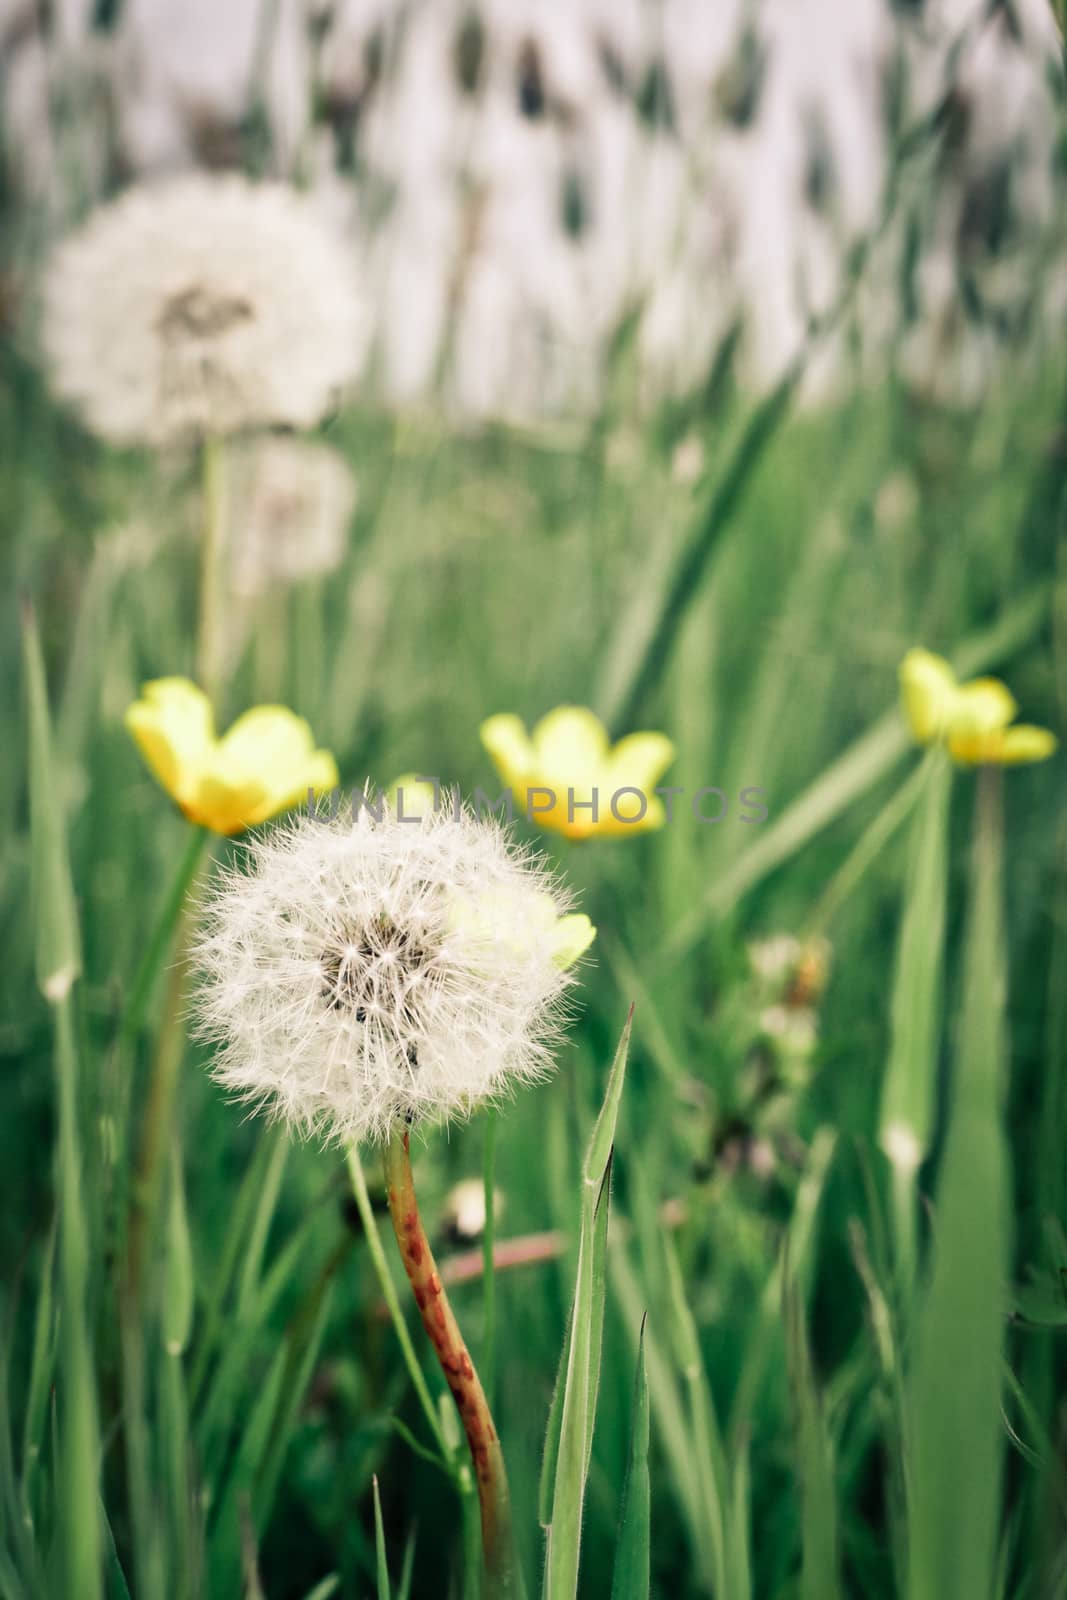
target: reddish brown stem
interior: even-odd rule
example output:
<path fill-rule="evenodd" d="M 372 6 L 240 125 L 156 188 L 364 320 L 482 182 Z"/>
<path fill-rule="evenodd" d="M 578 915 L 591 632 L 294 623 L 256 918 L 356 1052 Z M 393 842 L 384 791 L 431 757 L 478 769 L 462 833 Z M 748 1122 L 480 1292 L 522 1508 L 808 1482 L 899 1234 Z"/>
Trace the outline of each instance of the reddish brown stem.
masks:
<path fill-rule="evenodd" d="M 396 1131 L 385 1150 L 385 1172 L 391 1217 L 406 1273 L 411 1283 L 420 1315 L 460 1414 L 468 1440 L 479 1495 L 486 1594 L 503 1597 L 517 1592 L 511 1535 L 509 1496 L 504 1460 L 488 1402 L 448 1300 L 419 1213 L 411 1170 L 408 1131 Z"/>

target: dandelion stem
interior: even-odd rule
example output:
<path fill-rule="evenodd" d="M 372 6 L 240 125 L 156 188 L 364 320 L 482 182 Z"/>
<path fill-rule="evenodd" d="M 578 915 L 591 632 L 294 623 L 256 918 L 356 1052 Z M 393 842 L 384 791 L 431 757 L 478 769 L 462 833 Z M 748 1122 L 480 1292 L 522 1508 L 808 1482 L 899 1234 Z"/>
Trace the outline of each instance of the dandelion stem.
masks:
<path fill-rule="evenodd" d="M 390 1211 L 401 1255 L 423 1322 L 463 1421 L 471 1453 L 479 1495 L 486 1600 L 518 1594 L 511 1535 L 509 1495 L 502 1451 L 483 1387 L 474 1368 L 443 1286 L 419 1213 L 410 1162 L 409 1135 L 406 1127 L 398 1127 L 385 1148 L 385 1168 Z"/>
<path fill-rule="evenodd" d="M 384 1299 L 392 1319 L 412 1383 L 443 1459 L 446 1463 L 450 1462 L 451 1452 L 444 1437 L 436 1409 L 412 1343 L 385 1255 L 370 1199 L 358 1151 L 355 1146 L 350 1146 L 346 1157 L 354 1194 L 368 1248 Z"/>
<path fill-rule="evenodd" d="M 218 693 L 220 674 L 220 624 L 225 524 L 224 504 L 225 500 L 224 447 L 220 438 L 209 436 L 203 441 L 201 455 L 203 508 L 203 525 L 200 558 L 198 631 L 197 642 L 197 674 L 201 687 L 214 704 Z"/>
<path fill-rule="evenodd" d="M 485 1218 L 482 1244 L 483 1250 L 483 1300 L 484 1330 L 482 1356 L 483 1385 L 491 1406 L 494 1390 L 495 1362 L 495 1334 L 496 1312 L 494 1247 L 495 1241 L 495 1158 L 496 1112 L 490 1107 L 486 1113 L 483 1154 L 483 1170 Z"/>

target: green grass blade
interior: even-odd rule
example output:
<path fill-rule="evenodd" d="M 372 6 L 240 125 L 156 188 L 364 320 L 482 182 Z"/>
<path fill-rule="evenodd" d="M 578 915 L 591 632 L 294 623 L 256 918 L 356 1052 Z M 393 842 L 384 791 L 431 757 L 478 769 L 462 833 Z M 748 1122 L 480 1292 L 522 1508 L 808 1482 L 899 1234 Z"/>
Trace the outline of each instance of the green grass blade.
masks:
<path fill-rule="evenodd" d="M 614 1058 L 603 1103 L 591 1136 L 583 1165 L 582 1243 L 586 1240 L 590 1215 L 587 1203 L 593 1193 L 601 1189 L 611 1153 L 625 1073 L 633 1016 L 632 1004 Z M 567 1325 L 548 1419 L 539 1488 L 539 1521 L 546 1530 L 551 1524 L 564 1408 L 571 1357 L 571 1344 L 576 1321 L 578 1290 L 577 1285 Z M 597 1278 L 596 1286 L 590 1281 L 588 1293 L 599 1318 L 596 1341 L 598 1351 L 606 1287 L 606 1247 L 599 1265 L 599 1274 L 589 1250 L 582 1258 L 580 1243 L 579 1276 L 584 1268 L 591 1279 Z M 582 1431 L 587 1432 L 586 1470 L 591 1447 L 592 1425 Z M 606 1231 L 607 1212 L 605 1207 L 603 1224 Z"/>
<path fill-rule="evenodd" d="M 551 1429 L 558 1414 L 558 1439 L 547 1438 L 539 1499 L 547 1504 L 551 1490 L 544 1578 L 544 1600 L 570 1600 L 577 1592 L 582 1518 L 599 1380 L 610 1190 L 611 1155 L 595 1202 L 587 1191 L 584 1198 L 575 1295 L 566 1345 L 566 1367 L 562 1367 L 556 1384 L 561 1396 L 558 1408 L 554 1400 L 550 1420 Z"/>
<path fill-rule="evenodd" d="M 835 1472 L 832 1445 L 816 1384 L 806 1332 L 802 1299 L 786 1268 L 783 1274 L 783 1313 L 786 1331 L 787 1361 L 794 1403 L 798 1468 L 802 1502 L 801 1530 L 802 1534 L 800 1600 L 836 1600 L 840 1593 Z"/>
<path fill-rule="evenodd" d="M 665 1457 L 671 1479 L 671 1485 L 686 1527 L 699 1580 L 706 1587 L 710 1586 L 712 1565 L 707 1523 L 692 1471 L 694 1449 L 672 1366 L 656 1337 L 655 1328 L 645 1327 L 644 1342 L 651 1411 L 659 1443 Z M 611 1281 L 623 1324 L 629 1330 L 636 1330 L 642 1322 L 645 1297 L 625 1248 L 617 1245 L 610 1252 Z"/>
<path fill-rule="evenodd" d="M 891 1165 L 897 1253 L 903 1283 L 910 1282 L 916 1267 L 917 1185 L 919 1167 L 928 1152 L 933 1131 L 937 1093 L 943 953 L 946 914 L 948 830 L 951 770 L 947 757 L 935 749 L 927 758 L 924 790 L 913 824 L 910 862 L 897 948 L 891 1012 L 891 1043 L 883 1090 L 878 1139 Z"/>
<path fill-rule="evenodd" d="M 650 1417 L 644 1341 L 645 1323 L 643 1318 L 639 1340 L 631 1417 L 631 1433 L 629 1454 L 621 1501 L 618 1537 L 610 1600 L 648 1600 L 650 1582 L 651 1530 L 651 1492 L 648 1460 L 650 1429 Z"/>
<path fill-rule="evenodd" d="M 781 1300 L 784 1263 L 787 1254 L 798 1285 L 806 1297 L 813 1270 L 818 1213 L 837 1146 L 836 1130 L 824 1127 L 819 1130 L 810 1148 L 807 1169 L 798 1191 L 784 1246 L 764 1289 L 753 1330 L 747 1342 L 747 1351 L 732 1409 L 730 1432 L 732 1444 L 749 1428 L 758 1393 L 781 1336 Z"/>
<path fill-rule="evenodd" d="M 625 1076 L 634 1009 L 631 1004 L 615 1053 L 601 1109 L 591 1135 L 583 1166 L 583 1181 L 587 1191 L 598 1191 L 601 1187 L 615 1141 L 615 1131 Z"/>
<path fill-rule="evenodd" d="M 614 1138 L 623 1086 L 633 1014 L 632 1005 L 617 1046 L 601 1109 L 589 1140 L 583 1167 L 581 1222 L 576 1286 L 569 1327 L 549 1419 L 538 1504 L 547 1533 L 544 1587 L 545 1600 L 563 1600 L 577 1593 L 582 1517 L 599 1388 L 603 1321 L 606 1292 L 607 1235 Z M 547 1524 L 543 1520 L 546 1507 L 550 1507 Z"/>
<path fill-rule="evenodd" d="M 54 1228 L 50 1235 L 43 1260 L 35 1314 L 31 1364 L 23 1426 L 21 1459 L 22 1495 L 27 1514 L 31 1514 L 33 1478 L 40 1461 L 47 1416 L 48 1396 L 52 1381 L 56 1354 L 56 1330 L 54 1284 L 56 1234 Z"/>
<path fill-rule="evenodd" d="M 693 1456 L 692 1467 L 706 1520 L 714 1570 L 714 1593 L 721 1594 L 726 1592 L 727 1509 L 729 1490 L 727 1465 L 722 1437 L 707 1377 L 696 1323 L 687 1299 L 681 1268 L 673 1240 L 666 1237 L 664 1245 L 678 1362 L 688 1394 Z"/>
<path fill-rule="evenodd" d="M 340 1586 L 340 1577 L 336 1574 L 329 1574 L 317 1584 L 308 1593 L 304 1600 L 328 1600 L 336 1593 Z"/>
<path fill-rule="evenodd" d="M 376 1473 L 372 1478 L 375 1533 L 377 1600 L 391 1600 L 391 1590 L 386 1553 L 384 1529 L 380 1499 L 378 1479 Z"/>
<path fill-rule="evenodd" d="M 31 876 L 37 979 L 42 992 L 53 1003 L 67 994 L 81 971 L 81 950 L 61 800 L 62 788 L 54 758 L 43 661 L 34 613 L 28 605 L 23 610 L 23 660 L 28 714 L 31 829 Z"/>
<path fill-rule="evenodd" d="M 52 736 L 41 653 L 33 613 L 27 607 L 23 619 L 24 666 L 28 701 L 32 878 L 37 980 L 52 1009 L 55 1032 L 54 1055 L 58 1110 L 56 1182 L 58 1200 L 60 1429 L 57 1467 L 58 1491 L 59 1566 L 65 1593 L 92 1600 L 102 1593 L 103 1550 L 99 1511 L 99 1453 L 94 1365 L 87 1318 L 89 1247 L 82 1179 L 83 1131 L 78 1078 L 79 1072 L 71 989 L 81 970 L 81 951 L 58 780 L 52 754 Z"/>
<path fill-rule="evenodd" d="M 947 1134 L 936 1191 L 932 1266 L 916 1329 L 916 1354 L 910 1390 L 909 1600 L 986 1600 L 994 1592 L 1004 1446 L 1001 1395 L 1005 1326 L 1003 1300 L 1009 1261 L 1009 1179 L 1001 1119 L 1002 1080 L 1006 1053 L 1001 905 L 1001 828 L 997 771 L 987 768 L 980 778 L 962 998 Z"/>
<path fill-rule="evenodd" d="M 170 1190 L 166 1228 L 162 1312 L 162 1335 L 165 1349 L 174 1356 L 182 1356 L 187 1346 L 193 1319 L 195 1288 L 195 1272 L 186 1209 L 184 1184 L 180 1151 L 175 1140 L 171 1160 Z"/>

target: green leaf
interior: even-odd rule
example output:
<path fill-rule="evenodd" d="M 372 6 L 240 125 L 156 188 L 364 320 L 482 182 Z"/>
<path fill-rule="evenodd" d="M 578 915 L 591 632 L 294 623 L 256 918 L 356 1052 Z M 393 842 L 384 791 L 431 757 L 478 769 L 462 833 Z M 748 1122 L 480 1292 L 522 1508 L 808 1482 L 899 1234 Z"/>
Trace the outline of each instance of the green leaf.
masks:
<path fill-rule="evenodd" d="M 980 777 L 960 1017 L 945 1145 L 935 1195 L 932 1263 L 917 1322 L 915 1362 L 909 1392 L 909 1600 L 988 1600 L 996 1583 L 1004 1445 L 1001 1396 L 1005 1332 L 1003 1306 L 1010 1256 L 1010 1187 L 1001 1106 L 1005 1060 L 1005 979 L 1001 921 L 1001 832 L 998 771 L 985 768 Z"/>
<path fill-rule="evenodd" d="M 546 1526 L 547 1542 L 544 1582 L 545 1600 L 557 1600 L 576 1594 L 580 1549 L 581 1525 L 599 1382 L 610 1189 L 610 1158 L 595 1205 L 584 1199 L 575 1296 L 564 1353 L 551 1410 L 541 1480 L 540 1505 L 550 1505 Z"/>
<path fill-rule="evenodd" d="M 375 1532 L 377 1600 L 390 1600 L 391 1592 L 385 1545 L 384 1527 L 380 1500 L 378 1478 L 375 1473 L 372 1478 Z"/>
<path fill-rule="evenodd" d="M 599 1387 L 606 1280 L 607 1239 L 613 1142 L 622 1090 L 633 1012 L 632 1005 L 614 1057 L 600 1113 L 592 1133 L 583 1166 L 580 1236 L 575 1296 L 549 1418 L 539 1496 L 539 1510 L 547 1535 L 543 1590 L 546 1600 L 563 1600 L 577 1594 L 582 1516 Z"/>
<path fill-rule="evenodd" d="M 648 1462 L 650 1427 L 650 1416 L 644 1345 L 645 1321 L 643 1317 L 640 1333 L 632 1403 L 630 1447 L 621 1501 L 619 1529 L 610 1600 L 648 1600 L 650 1582 L 650 1480 Z"/>
<path fill-rule="evenodd" d="M 583 1180 L 587 1189 L 599 1190 L 609 1162 L 615 1139 L 615 1131 L 624 1082 L 634 1010 L 632 1003 L 615 1053 L 602 1106 L 590 1139 L 583 1166 Z"/>

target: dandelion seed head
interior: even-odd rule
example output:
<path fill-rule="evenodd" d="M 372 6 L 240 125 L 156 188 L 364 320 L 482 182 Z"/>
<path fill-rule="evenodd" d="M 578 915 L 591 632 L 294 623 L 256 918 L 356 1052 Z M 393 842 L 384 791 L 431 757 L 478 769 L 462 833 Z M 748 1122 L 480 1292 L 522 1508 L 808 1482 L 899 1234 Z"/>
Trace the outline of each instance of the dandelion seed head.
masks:
<path fill-rule="evenodd" d="M 385 1139 L 398 1120 L 430 1123 L 466 1116 L 477 1106 L 547 1074 L 565 1015 L 564 996 L 574 977 L 559 970 L 544 913 L 546 895 L 559 913 L 568 909 L 568 898 L 535 855 L 521 852 L 494 821 L 466 813 L 430 812 L 416 824 L 358 807 L 355 816 L 297 817 L 247 843 L 244 860 L 223 874 L 206 910 L 194 957 L 199 979 L 194 1003 L 197 1032 L 218 1046 L 213 1075 L 231 1092 L 287 1122 L 294 1131 L 332 1143 Z"/>
<path fill-rule="evenodd" d="M 335 571 L 343 559 L 347 534 L 357 498 L 356 481 L 343 457 L 330 447 L 285 437 L 270 437 L 237 454 L 229 477 L 233 502 L 230 521 L 234 529 L 232 564 L 234 589 L 251 597 L 275 583 L 289 583 Z"/>
<path fill-rule="evenodd" d="M 96 433 L 115 442 L 157 444 L 273 423 L 302 427 L 316 423 L 355 374 L 363 320 L 353 270 L 345 252 L 300 194 L 279 183 L 255 183 L 235 174 L 223 176 L 191 175 L 135 188 L 98 211 L 57 250 L 45 282 L 43 339 L 56 390 L 77 406 Z"/>

